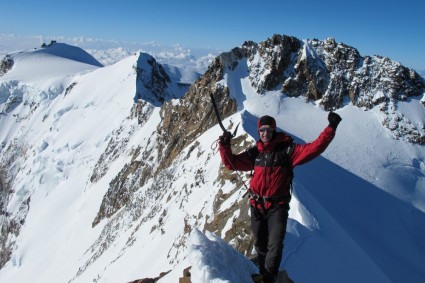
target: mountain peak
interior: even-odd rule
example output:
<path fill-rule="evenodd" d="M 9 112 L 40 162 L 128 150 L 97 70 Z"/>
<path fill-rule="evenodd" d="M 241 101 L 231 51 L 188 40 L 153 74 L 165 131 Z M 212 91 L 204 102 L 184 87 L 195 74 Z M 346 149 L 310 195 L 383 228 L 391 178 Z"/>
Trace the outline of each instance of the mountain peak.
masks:
<path fill-rule="evenodd" d="M 1 65 L 0 76 L 5 81 L 10 81 L 33 82 L 42 83 L 49 82 L 54 85 L 53 80 L 60 84 L 64 77 L 70 76 L 94 70 L 104 66 L 92 56 L 81 48 L 62 43 L 53 42 L 51 44 L 32 50 L 26 50 L 8 54 L 2 61 Z"/>
<path fill-rule="evenodd" d="M 251 41 L 245 42 L 241 48 L 236 48 L 229 52 L 221 54 L 222 66 L 230 71 L 235 70 L 238 65 L 243 64 L 251 85 L 259 95 L 274 91 L 290 97 L 304 97 L 306 101 L 319 103 L 326 111 L 339 109 L 350 103 L 365 110 L 369 110 L 377 106 L 381 108 L 386 117 L 383 123 L 397 138 L 405 139 L 414 143 L 425 144 L 425 133 L 420 121 L 411 121 L 405 113 L 400 113 L 396 105 L 412 98 L 421 99 L 425 92 L 425 80 L 415 71 L 387 58 L 379 56 L 361 56 L 356 48 L 341 43 L 337 43 L 334 38 L 328 38 L 323 41 L 315 39 L 301 41 L 294 37 L 277 34 L 258 44 Z M 235 97 L 241 108 L 243 99 Z"/>
<path fill-rule="evenodd" d="M 60 57 L 78 62 L 95 66 L 100 67 L 104 66 L 91 55 L 81 48 L 63 43 L 59 43 L 53 40 L 49 45 L 42 45 L 42 47 L 33 51 L 34 54 L 39 54 L 41 53 L 48 54 Z"/>

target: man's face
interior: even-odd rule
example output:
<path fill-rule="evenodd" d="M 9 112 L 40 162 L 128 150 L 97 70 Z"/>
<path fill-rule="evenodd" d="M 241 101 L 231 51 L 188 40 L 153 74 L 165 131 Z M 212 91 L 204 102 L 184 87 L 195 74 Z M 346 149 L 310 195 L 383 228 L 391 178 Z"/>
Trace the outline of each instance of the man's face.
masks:
<path fill-rule="evenodd" d="M 271 141 L 274 131 L 276 130 L 269 125 L 262 125 L 258 130 L 261 141 L 266 142 L 267 142 Z"/>

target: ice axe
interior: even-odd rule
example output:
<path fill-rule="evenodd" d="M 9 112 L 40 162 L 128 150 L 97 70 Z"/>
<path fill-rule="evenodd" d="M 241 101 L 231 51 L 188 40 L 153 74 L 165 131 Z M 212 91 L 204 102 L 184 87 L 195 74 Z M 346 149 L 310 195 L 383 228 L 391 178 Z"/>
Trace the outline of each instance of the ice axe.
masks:
<path fill-rule="evenodd" d="M 224 133 L 228 132 L 230 131 L 227 131 L 223 124 L 220 116 L 220 112 L 219 111 L 215 100 L 213 94 L 210 93 L 211 102 L 212 102 L 215 113 L 219 124 L 221 129 L 222 129 Z M 235 137 L 240 123 L 238 123 L 238 124 L 235 129 L 235 130 L 232 135 L 232 138 Z"/>
<path fill-rule="evenodd" d="M 230 132 L 226 130 L 222 122 L 218 108 L 214 98 L 212 94 L 210 94 L 211 99 L 216 116 L 219 124 L 224 133 L 230 133 Z M 236 168 L 232 163 L 230 159 L 225 155 L 226 157 L 224 158 L 227 158 L 233 169 L 237 174 L 242 182 L 244 186 L 247 191 L 243 196 L 244 197 L 249 193 L 249 189 L 238 170 L 236 170 Z M 240 123 L 238 123 L 232 135 L 231 133 L 232 138 L 236 136 L 236 133 Z"/>

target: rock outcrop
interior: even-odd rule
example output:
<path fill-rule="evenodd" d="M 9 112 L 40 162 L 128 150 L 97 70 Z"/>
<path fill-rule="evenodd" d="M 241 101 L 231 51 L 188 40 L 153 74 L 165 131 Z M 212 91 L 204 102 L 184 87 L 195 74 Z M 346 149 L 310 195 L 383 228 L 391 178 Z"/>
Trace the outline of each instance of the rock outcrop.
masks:
<path fill-rule="evenodd" d="M 251 41 L 246 42 L 240 47 L 220 55 L 223 67 L 232 70 L 243 60 L 247 60 L 249 71 L 248 76 L 251 84 L 260 96 L 267 91 L 281 90 L 283 96 L 304 97 L 308 101 L 319 101 L 325 110 L 335 110 L 342 107 L 347 102 L 367 110 L 378 106 L 386 117 L 383 122 L 383 126 L 387 127 L 393 134 L 394 138 L 402 138 L 412 143 L 425 144 L 424 129 L 414 125 L 408 118 L 397 112 L 397 104 L 411 98 L 425 99 L 425 80 L 415 71 L 387 58 L 379 56 L 368 56 L 362 57 L 356 49 L 345 44 L 336 42 L 332 37 L 322 41 L 315 39 L 302 41 L 294 37 L 282 35 L 275 35 L 267 40 L 258 44 Z"/>
<path fill-rule="evenodd" d="M 2 76 L 6 73 L 13 67 L 14 63 L 13 59 L 10 56 L 6 55 L 0 63 L 0 77 Z"/>

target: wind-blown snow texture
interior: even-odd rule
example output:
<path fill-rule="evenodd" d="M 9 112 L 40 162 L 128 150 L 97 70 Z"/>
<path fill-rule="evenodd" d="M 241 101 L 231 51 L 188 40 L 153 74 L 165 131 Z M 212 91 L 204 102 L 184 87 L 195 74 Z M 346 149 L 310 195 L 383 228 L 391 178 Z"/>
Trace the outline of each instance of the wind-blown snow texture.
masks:
<path fill-rule="evenodd" d="M 224 205 L 231 205 L 243 195 L 243 188 L 232 194 L 234 186 L 228 181 L 222 184 L 218 181 L 220 162 L 218 155 L 210 146 L 222 132 L 218 126 L 209 129 L 181 152 L 161 176 L 164 184 L 156 183 L 159 179 L 149 178 L 136 190 L 131 209 L 126 207 L 93 225 L 109 187 L 125 165 L 135 161 L 141 166 L 155 165 L 155 129 L 162 120 L 159 103 L 147 103 L 143 109 L 144 120 L 136 118 L 134 100 L 140 72 L 150 72 L 147 54 L 135 54 L 104 68 L 87 54 L 70 46 L 60 44 L 58 52 L 29 51 L 13 54 L 16 65 L 0 79 L 0 145 L 1 227 L 11 232 L 9 238 L 2 240 L 2 248 L 11 247 L 11 258 L 0 271 L 0 282 L 126 282 L 140 278 L 158 276 L 160 272 L 173 270 L 158 282 L 177 282 L 185 267 L 192 265 L 192 282 L 249 282 L 249 275 L 257 270 L 255 266 L 221 239 L 226 230 L 220 236 L 201 230 L 207 219 L 213 219 L 215 197 L 218 191 L 231 195 Z M 389 131 L 382 126 L 380 109 L 363 110 L 348 104 L 336 111 L 343 118 L 333 142 L 321 157 L 295 170 L 294 191 L 282 265 L 296 282 L 421 282 L 425 276 L 425 240 L 425 150 L 423 146 L 393 139 Z M 238 106 L 238 112 L 224 120 L 225 126 L 242 122 L 239 134 L 246 133 L 256 139 L 256 118 L 265 114 L 275 116 L 279 128 L 294 136 L 298 143 L 313 141 L 327 124 L 327 113 L 318 104 L 305 102 L 303 98 L 290 98 L 275 90 L 258 96 L 248 79 L 248 66 L 245 60 L 234 71 L 227 71 L 221 84 L 228 87 Z M 166 85 L 170 97 L 164 97 L 177 105 L 182 86 L 197 79 L 196 74 L 171 66 L 164 66 L 171 83 Z M 425 111 L 418 98 L 401 103 L 398 110 L 423 126 Z M 134 152 L 153 152 L 148 159 Z"/>

